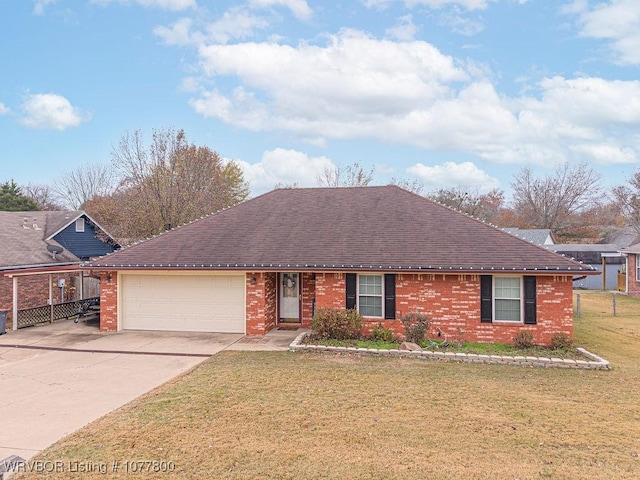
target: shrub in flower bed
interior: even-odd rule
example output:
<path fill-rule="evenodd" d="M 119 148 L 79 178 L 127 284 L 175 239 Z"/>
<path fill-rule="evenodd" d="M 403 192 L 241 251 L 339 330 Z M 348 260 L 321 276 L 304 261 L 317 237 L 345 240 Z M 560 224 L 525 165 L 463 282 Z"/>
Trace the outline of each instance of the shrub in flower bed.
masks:
<path fill-rule="evenodd" d="M 351 309 L 339 309 L 322 307 L 317 309 L 312 322 L 312 329 L 317 338 L 329 338 L 338 340 L 353 339 L 359 338 L 363 322 L 363 318 L 361 314 L 355 310 Z"/>

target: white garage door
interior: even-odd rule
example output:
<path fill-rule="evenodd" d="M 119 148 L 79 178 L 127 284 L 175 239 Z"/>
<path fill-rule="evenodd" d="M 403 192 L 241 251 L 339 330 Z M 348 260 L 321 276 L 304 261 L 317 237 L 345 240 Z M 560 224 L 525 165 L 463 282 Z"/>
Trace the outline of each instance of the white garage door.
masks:
<path fill-rule="evenodd" d="M 213 275 L 207 276 L 185 275 L 144 275 L 122 274 L 121 279 L 121 312 L 123 317 L 122 328 L 127 329 L 204 332 L 245 333 L 245 296 L 244 291 L 245 279 L 244 275 Z"/>

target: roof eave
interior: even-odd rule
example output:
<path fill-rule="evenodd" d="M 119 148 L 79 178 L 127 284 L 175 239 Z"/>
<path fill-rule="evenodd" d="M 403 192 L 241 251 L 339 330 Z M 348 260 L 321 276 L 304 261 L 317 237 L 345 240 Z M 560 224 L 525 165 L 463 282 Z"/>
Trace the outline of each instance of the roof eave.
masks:
<path fill-rule="evenodd" d="M 588 268 L 534 267 L 478 267 L 412 266 L 377 265 L 345 264 L 312 264 L 290 263 L 266 264 L 262 263 L 242 264 L 238 263 L 230 264 L 169 263 L 165 264 L 156 263 L 124 264 L 94 264 L 88 263 L 80 266 L 88 270 L 199 270 L 270 271 L 370 271 L 442 274 L 489 274 L 502 273 L 507 274 L 574 275 L 578 274 L 585 275 L 598 275 L 602 272 Z"/>

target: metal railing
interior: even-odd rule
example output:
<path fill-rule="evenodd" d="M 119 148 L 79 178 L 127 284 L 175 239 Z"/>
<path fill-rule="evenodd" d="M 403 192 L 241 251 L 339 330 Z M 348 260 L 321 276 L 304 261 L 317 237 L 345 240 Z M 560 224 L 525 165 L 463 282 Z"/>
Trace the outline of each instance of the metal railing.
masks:
<path fill-rule="evenodd" d="M 52 305 L 47 305 L 18 310 L 18 318 L 17 325 L 18 329 L 43 323 L 50 323 L 56 320 L 76 317 L 79 313 L 87 310 L 89 306 L 99 305 L 100 301 L 99 297 L 86 298 L 86 299 L 70 301 Z"/>

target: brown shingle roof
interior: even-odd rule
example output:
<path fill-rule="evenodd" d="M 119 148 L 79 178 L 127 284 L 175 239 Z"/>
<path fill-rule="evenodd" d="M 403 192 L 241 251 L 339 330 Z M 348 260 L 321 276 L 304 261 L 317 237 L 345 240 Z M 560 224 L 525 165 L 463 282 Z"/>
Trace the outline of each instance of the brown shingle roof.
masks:
<path fill-rule="evenodd" d="M 94 267 L 129 268 L 207 268 L 327 270 L 334 269 L 357 269 L 432 271 L 477 271 L 505 270 L 518 272 L 536 270 L 572 273 L 589 272 L 591 268 L 506 233 L 496 228 L 395 186 L 382 187 L 285 189 L 275 190 L 166 233 L 126 248 L 89 264 Z"/>
<path fill-rule="evenodd" d="M 12 212 L 0 211 L 0 268 L 78 262 L 78 258 L 66 249 L 62 253 L 57 255 L 55 261 L 47 249 L 47 245 L 58 245 L 54 240 L 47 240 L 51 233 L 62 226 L 67 219 L 73 217 L 74 212 L 58 212 L 42 211 Z"/>

